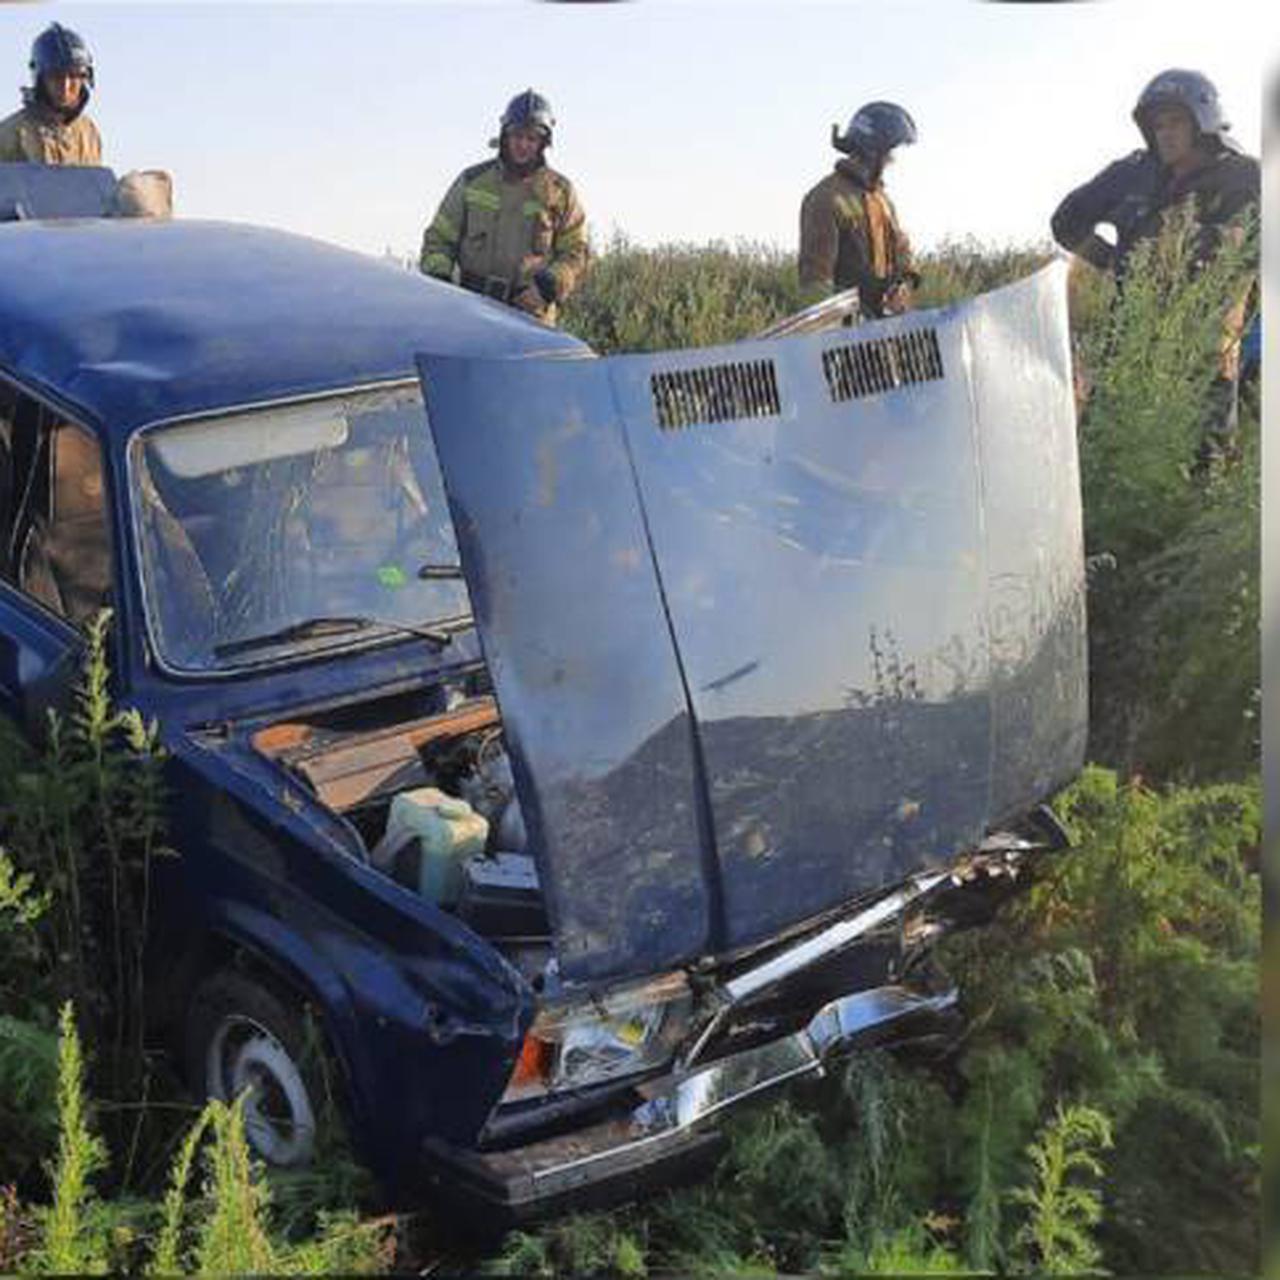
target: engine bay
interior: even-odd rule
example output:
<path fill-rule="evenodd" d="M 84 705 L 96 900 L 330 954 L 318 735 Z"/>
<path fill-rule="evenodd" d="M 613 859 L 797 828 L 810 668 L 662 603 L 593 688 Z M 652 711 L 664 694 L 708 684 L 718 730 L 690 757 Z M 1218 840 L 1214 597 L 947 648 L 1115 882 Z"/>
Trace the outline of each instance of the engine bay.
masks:
<path fill-rule="evenodd" d="M 371 864 L 408 889 L 423 895 L 517 958 L 532 943 L 544 959 L 549 927 L 495 701 L 475 675 L 455 685 L 315 714 L 306 719 L 277 722 L 254 733 L 253 748 L 305 783 L 321 803 L 346 819 L 359 834 Z"/>

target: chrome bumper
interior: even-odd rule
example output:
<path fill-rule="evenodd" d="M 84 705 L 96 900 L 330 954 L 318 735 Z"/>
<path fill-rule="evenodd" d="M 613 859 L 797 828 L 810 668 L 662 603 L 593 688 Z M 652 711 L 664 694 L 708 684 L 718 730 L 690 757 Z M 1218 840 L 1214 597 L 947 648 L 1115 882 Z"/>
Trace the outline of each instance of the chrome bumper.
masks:
<path fill-rule="evenodd" d="M 617 1183 L 621 1192 L 634 1194 L 635 1181 L 640 1174 L 660 1177 L 667 1166 L 707 1146 L 705 1122 L 726 1108 L 794 1080 L 822 1076 L 826 1062 L 871 1040 L 911 1039 L 909 1023 L 930 1022 L 955 1008 L 955 991 L 929 996 L 901 986 L 886 986 L 845 995 L 824 1005 L 802 1029 L 776 1040 L 641 1086 L 645 1101 L 625 1115 L 564 1135 L 510 1150 L 487 1153 L 465 1152 L 433 1143 L 428 1150 L 443 1187 L 448 1176 L 489 1204 L 504 1207 L 518 1217 L 535 1216 L 565 1199 Z"/>
<path fill-rule="evenodd" d="M 956 1006 L 955 990 L 929 997 L 899 986 L 888 986 L 846 995 L 824 1005 L 803 1029 L 780 1039 L 736 1054 L 663 1082 L 660 1092 L 631 1113 L 638 1133 L 648 1135 L 688 1128 L 724 1109 L 757 1093 L 801 1077 L 821 1075 L 826 1060 L 854 1048 L 859 1041 L 912 1015 L 939 1015 Z"/>

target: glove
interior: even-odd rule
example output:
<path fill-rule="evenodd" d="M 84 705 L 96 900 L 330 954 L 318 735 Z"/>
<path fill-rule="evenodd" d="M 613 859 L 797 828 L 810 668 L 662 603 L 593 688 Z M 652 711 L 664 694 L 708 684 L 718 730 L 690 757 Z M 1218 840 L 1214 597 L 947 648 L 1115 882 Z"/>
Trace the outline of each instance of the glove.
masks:
<path fill-rule="evenodd" d="M 897 281 L 887 289 L 882 299 L 880 310 L 881 315 L 898 315 L 910 310 L 912 303 L 912 283 L 906 278 Z"/>
<path fill-rule="evenodd" d="M 511 300 L 511 305 L 518 309 L 535 316 L 540 315 L 547 305 L 539 291 L 532 286 L 527 286 L 515 294 Z"/>
<path fill-rule="evenodd" d="M 555 273 L 548 268 L 544 267 L 533 275 L 533 283 L 539 293 L 547 304 L 551 304 L 557 301 L 559 294 L 559 285 Z"/>

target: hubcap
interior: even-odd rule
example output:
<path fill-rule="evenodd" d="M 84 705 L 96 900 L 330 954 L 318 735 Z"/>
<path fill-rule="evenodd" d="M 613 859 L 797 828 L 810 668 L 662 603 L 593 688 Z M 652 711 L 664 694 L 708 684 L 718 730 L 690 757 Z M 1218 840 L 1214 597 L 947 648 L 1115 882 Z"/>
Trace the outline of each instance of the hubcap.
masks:
<path fill-rule="evenodd" d="M 240 1015 L 224 1017 L 209 1045 L 206 1060 L 206 1086 L 208 1094 L 227 1103 L 245 1093 L 244 1111 L 246 1136 L 252 1147 L 265 1161 L 281 1167 L 305 1163 L 314 1148 L 315 1119 L 308 1091 L 297 1064 L 279 1040 L 258 1022 Z"/>

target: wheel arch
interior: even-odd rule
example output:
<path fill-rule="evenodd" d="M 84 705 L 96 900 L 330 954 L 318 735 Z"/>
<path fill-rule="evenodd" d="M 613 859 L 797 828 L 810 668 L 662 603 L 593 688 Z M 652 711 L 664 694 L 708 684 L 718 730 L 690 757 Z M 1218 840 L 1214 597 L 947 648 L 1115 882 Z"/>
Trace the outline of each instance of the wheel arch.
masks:
<path fill-rule="evenodd" d="M 169 993 L 171 1026 L 181 1044 L 185 1038 L 186 1015 L 200 986 L 218 973 L 229 970 L 258 983 L 280 999 L 304 1002 L 314 1010 L 318 1029 L 338 1071 L 355 1138 L 367 1121 L 369 1091 L 368 1066 L 360 1049 L 357 1014 L 348 987 L 334 965 L 295 931 L 266 913 L 245 905 L 228 903 L 212 914 L 181 960 Z"/>

